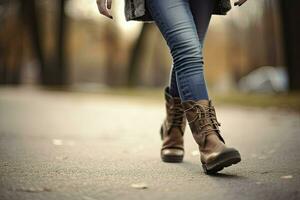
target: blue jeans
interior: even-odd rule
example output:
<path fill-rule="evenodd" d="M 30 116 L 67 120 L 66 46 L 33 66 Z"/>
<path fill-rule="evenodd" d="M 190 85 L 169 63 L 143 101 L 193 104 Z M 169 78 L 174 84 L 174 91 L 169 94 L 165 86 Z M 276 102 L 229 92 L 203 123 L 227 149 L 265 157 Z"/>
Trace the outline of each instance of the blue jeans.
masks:
<path fill-rule="evenodd" d="M 182 101 L 191 100 L 209 99 L 204 76 L 203 47 L 204 40 L 209 24 L 212 13 L 216 0 L 146 0 L 146 5 L 152 17 L 167 43 L 173 59 L 173 63 L 170 75 L 170 87 L 169 91 L 172 96 L 179 96 Z"/>

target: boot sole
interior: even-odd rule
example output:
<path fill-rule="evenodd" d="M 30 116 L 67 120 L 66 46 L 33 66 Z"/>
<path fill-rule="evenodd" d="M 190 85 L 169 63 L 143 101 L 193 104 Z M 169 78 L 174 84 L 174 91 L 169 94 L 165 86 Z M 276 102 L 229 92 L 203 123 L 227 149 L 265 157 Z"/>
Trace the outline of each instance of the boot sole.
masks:
<path fill-rule="evenodd" d="M 228 167 L 241 161 L 241 157 L 238 151 L 234 150 L 234 151 L 225 152 L 221 154 L 213 161 L 209 163 L 205 164 L 202 165 L 203 168 L 205 173 L 208 174 L 214 174 L 222 170 L 226 167 Z"/>
<path fill-rule="evenodd" d="M 183 161 L 183 156 L 170 156 L 172 155 L 165 156 L 161 155 L 161 158 L 163 162 L 174 163 L 179 163 Z"/>

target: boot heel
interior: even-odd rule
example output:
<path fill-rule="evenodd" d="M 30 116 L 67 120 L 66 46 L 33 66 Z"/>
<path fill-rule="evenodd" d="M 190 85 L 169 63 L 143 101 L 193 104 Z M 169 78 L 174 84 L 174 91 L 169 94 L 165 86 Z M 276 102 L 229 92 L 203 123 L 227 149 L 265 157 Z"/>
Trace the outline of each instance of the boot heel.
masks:
<path fill-rule="evenodd" d="M 174 163 L 179 163 L 183 161 L 184 153 L 181 154 L 183 155 L 174 155 L 162 154 L 161 152 L 161 158 L 163 162 Z M 170 151 L 175 150 L 179 151 L 183 151 L 184 150 L 170 149 Z"/>

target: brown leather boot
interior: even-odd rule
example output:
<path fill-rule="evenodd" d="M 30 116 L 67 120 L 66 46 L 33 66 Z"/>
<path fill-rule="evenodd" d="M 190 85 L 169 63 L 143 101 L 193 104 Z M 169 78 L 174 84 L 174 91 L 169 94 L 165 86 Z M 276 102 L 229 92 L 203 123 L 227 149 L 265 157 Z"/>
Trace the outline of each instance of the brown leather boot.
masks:
<path fill-rule="evenodd" d="M 184 144 L 183 137 L 186 125 L 186 119 L 182 105 L 179 97 L 172 97 L 169 92 L 169 87 L 165 88 L 166 111 L 167 115 L 163 122 L 161 126 L 160 131 L 161 138 L 163 142 L 161 150 L 161 157 L 164 162 L 182 162 L 184 154 Z"/>
<path fill-rule="evenodd" d="M 217 121 L 215 109 L 212 104 L 211 100 L 205 100 L 193 101 L 189 100 L 181 103 L 183 104 L 185 114 L 189 123 L 190 128 L 194 138 L 197 143 L 199 147 L 202 166 L 206 174 L 211 174 L 216 173 L 224 168 L 242 161 L 239 153 L 236 149 L 227 147 L 225 144 L 224 140 L 220 134 L 219 126 L 222 125 Z"/>

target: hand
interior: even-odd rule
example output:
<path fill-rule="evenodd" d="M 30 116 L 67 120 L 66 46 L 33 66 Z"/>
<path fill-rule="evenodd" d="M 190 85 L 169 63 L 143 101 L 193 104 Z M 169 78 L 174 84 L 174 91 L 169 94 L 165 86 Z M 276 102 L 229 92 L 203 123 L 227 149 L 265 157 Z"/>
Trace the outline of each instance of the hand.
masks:
<path fill-rule="evenodd" d="M 97 3 L 98 9 L 101 14 L 106 16 L 112 19 L 113 19 L 113 18 L 108 10 L 109 9 L 111 9 L 112 1 L 113 0 L 97 0 Z"/>
<path fill-rule="evenodd" d="M 247 0 L 236 0 L 238 1 L 234 2 L 234 6 L 240 6 L 244 4 Z"/>

